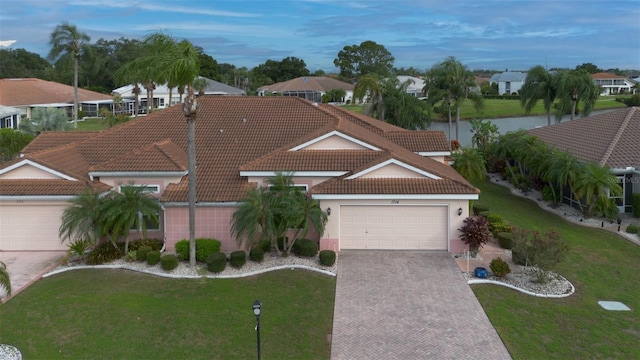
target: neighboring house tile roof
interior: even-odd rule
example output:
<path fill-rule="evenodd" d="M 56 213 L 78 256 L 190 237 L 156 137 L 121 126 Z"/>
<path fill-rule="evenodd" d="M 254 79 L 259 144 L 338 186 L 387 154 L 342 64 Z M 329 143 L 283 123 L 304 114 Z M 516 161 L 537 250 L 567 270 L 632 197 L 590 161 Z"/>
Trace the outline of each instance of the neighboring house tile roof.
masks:
<path fill-rule="evenodd" d="M 22 149 L 21 153 L 24 154 L 32 153 L 43 150 L 72 143 L 89 138 L 99 133 L 96 131 L 51 131 L 41 133 L 24 148 Z"/>
<path fill-rule="evenodd" d="M 330 77 L 319 77 L 309 76 L 307 77 L 300 77 L 283 82 L 262 86 L 257 90 L 261 90 L 273 92 L 300 91 L 310 90 L 314 91 L 323 92 L 334 89 L 342 89 L 350 91 L 354 90 L 354 85 L 346 83 Z"/>
<path fill-rule="evenodd" d="M 490 83 L 507 82 L 524 82 L 526 78 L 527 74 L 526 72 L 512 72 L 509 71 L 501 73 L 497 74 L 494 74 L 490 79 Z"/>
<path fill-rule="evenodd" d="M 74 90 L 73 86 L 63 84 L 34 78 L 6 78 L 0 80 L 0 104 L 10 106 L 40 105 L 45 104 L 73 103 L 74 97 Z M 84 89 L 78 88 L 78 98 L 80 102 L 86 101 L 113 100 L 112 96 Z"/>
<path fill-rule="evenodd" d="M 97 182 L 73 181 L 64 180 L 38 179 L 21 179 L 17 181 L 14 179 L 0 179 L 0 197 L 5 196 L 67 196 L 78 195 L 84 192 L 90 186 L 100 193 L 108 191 L 110 186 Z"/>
<path fill-rule="evenodd" d="M 560 150 L 567 150 L 583 161 L 591 161 L 614 168 L 622 169 L 629 167 L 640 168 L 640 107 L 629 107 L 623 109 L 559 124 L 529 130 L 529 133 L 537 137 L 548 144 Z"/>
<path fill-rule="evenodd" d="M 448 193 L 477 194 L 477 190 L 449 166 L 413 152 L 449 150 L 443 132 L 410 131 L 329 104 L 317 104 L 295 97 L 233 97 L 203 96 L 198 98 L 199 110 L 196 122 L 197 196 L 198 202 L 237 202 L 244 198 L 247 189 L 254 186 L 239 174 L 242 169 L 249 170 L 349 171 L 347 176 L 392 159 L 437 176 L 443 180 L 408 181 L 388 180 L 362 179 L 350 185 L 355 180 L 335 179 L 321 188 L 325 191 L 339 191 L 334 189 L 349 189 L 357 194 L 398 193 Z M 60 142 L 64 145 L 27 154 L 25 158 L 87 182 L 89 171 L 174 171 L 186 167 L 187 127 L 181 108 L 176 106 L 125 123 L 72 143 Z M 289 150 L 332 132 L 337 132 L 354 139 L 374 146 L 380 150 L 299 150 L 294 152 Z M 169 184 L 160 200 L 167 202 L 186 202 L 188 177 L 184 176 L 179 184 Z"/>
<path fill-rule="evenodd" d="M 600 73 L 595 73 L 591 75 L 593 79 L 625 79 L 625 77 L 623 76 L 618 75 L 609 73 L 602 72 Z"/>

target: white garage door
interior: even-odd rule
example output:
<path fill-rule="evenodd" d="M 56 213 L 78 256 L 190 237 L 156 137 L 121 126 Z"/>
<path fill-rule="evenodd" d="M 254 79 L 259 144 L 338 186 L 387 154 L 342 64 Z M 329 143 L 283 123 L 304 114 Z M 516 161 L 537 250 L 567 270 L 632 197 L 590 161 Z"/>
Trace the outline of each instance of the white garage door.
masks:
<path fill-rule="evenodd" d="M 340 249 L 361 249 L 448 250 L 447 227 L 447 206 L 399 206 L 340 206 Z"/>
<path fill-rule="evenodd" d="M 64 210 L 65 206 L 60 204 L 42 205 L 10 205 L 0 204 L 0 250 L 5 251 L 59 250 L 67 250 L 68 246 L 61 243 L 58 236 L 58 232 L 61 220 L 61 215 Z"/>

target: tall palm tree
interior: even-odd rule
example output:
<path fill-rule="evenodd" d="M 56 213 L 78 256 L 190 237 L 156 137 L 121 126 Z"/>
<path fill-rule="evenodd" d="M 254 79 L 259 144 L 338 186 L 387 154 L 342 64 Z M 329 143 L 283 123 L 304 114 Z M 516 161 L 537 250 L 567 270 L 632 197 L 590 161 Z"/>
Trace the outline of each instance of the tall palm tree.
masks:
<path fill-rule="evenodd" d="M 471 181 L 484 179 L 487 173 L 486 171 L 485 160 L 482 154 L 478 149 L 470 148 L 462 148 L 453 154 L 454 163 L 453 166 L 455 170 L 468 180 Z"/>
<path fill-rule="evenodd" d="M 568 186 L 571 194 L 577 202 L 581 211 L 584 212 L 582 203 L 576 191 L 576 182 L 584 170 L 584 166 L 574 155 L 567 151 L 558 151 L 552 159 L 546 175 L 561 187 Z"/>
<path fill-rule="evenodd" d="M 61 22 L 50 35 L 50 41 L 51 49 L 48 57 L 51 61 L 57 59 L 62 55 L 73 56 L 74 72 L 74 94 L 73 117 L 74 128 L 77 128 L 78 102 L 78 76 L 79 60 L 81 55 L 88 46 L 90 40 L 89 36 L 82 32 L 78 31 L 77 27 L 67 22 Z"/>
<path fill-rule="evenodd" d="M 368 116 L 374 116 L 379 120 L 384 121 L 385 113 L 382 91 L 382 79 L 373 73 L 362 77 L 356 84 L 354 88 L 354 97 L 360 101 L 365 99 L 363 105 L 363 113 Z M 369 101 L 371 101 L 369 106 Z"/>
<path fill-rule="evenodd" d="M 552 105 L 556 97 L 557 91 L 557 83 L 555 73 L 550 72 L 542 66 L 538 65 L 531 68 L 528 72 L 524 83 L 520 90 L 520 101 L 522 106 L 524 107 L 525 113 L 529 114 L 535 106 L 539 99 L 543 101 L 544 108 L 547 113 L 548 125 L 551 125 L 551 113 Z"/>
<path fill-rule="evenodd" d="M 558 109 L 556 116 L 560 119 L 565 112 L 570 111 L 571 116 L 571 120 L 574 120 L 576 109 L 579 103 L 582 102 L 581 116 L 588 116 L 591 112 L 599 95 L 599 88 L 594 82 L 590 74 L 585 71 L 577 70 L 565 71 L 559 73 L 557 79 L 557 96 L 559 100 Z"/>
<path fill-rule="evenodd" d="M 5 264 L 4 263 L 0 261 L 0 287 L 5 289 L 6 292 L 9 297 L 11 294 L 11 289 L 12 291 L 11 284 L 9 274 Z"/>
<path fill-rule="evenodd" d="M 104 205 L 102 196 L 89 187 L 87 190 L 70 201 L 70 205 L 65 209 L 62 215 L 61 224 L 59 228 L 59 235 L 62 241 L 69 239 L 82 239 L 90 241 L 95 246 L 103 233 L 102 221 L 103 209 Z"/>
<path fill-rule="evenodd" d="M 107 198 L 103 204 L 103 225 L 105 230 L 111 233 L 113 240 L 123 236 L 125 240 L 125 253 L 128 252 L 129 237 L 131 229 L 135 229 L 146 237 L 147 222 L 157 225 L 159 221 L 158 215 L 161 209 L 157 200 L 150 195 L 144 186 L 122 185 L 119 192 L 112 192 Z"/>
<path fill-rule="evenodd" d="M 616 196 L 622 194 L 622 187 L 618 184 L 616 176 L 612 174 L 610 168 L 601 166 L 595 163 L 589 162 L 584 166 L 584 170 L 576 180 L 576 194 L 585 201 L 584 216 L 591 216 L 595 205 L 604 203 L 608 201 L 610 195 Z"/>

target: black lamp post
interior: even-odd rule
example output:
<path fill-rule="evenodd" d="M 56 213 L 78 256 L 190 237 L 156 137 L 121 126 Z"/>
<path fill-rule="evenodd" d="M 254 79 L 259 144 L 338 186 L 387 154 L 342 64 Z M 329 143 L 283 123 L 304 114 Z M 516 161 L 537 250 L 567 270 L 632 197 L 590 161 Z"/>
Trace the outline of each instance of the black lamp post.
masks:
<path fill-rule="evenodd" d="M 619 215 L 617 219 L 618 228 L 618 232 L 619 232 L 621 227 L 622 219 Z"/>
<path fill-rule="evenodd" d="M 260 320 L 261 308 L 262 304 L 259 300 L 255 300 L 253 304 L 253 312 L 256 318 L 256 325 L 255 329 L 257 334 L 257 356 L 258 360 L 261 360 L 260 339 Z"/>

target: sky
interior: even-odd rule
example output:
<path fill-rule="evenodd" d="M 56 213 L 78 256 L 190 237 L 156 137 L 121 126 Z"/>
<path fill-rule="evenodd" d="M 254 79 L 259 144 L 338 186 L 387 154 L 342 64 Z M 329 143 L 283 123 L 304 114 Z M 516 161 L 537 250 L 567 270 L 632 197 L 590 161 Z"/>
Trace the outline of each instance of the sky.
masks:
<path fill-rule="evenodd" d="M 394 67 L 413 67 L 422 71 L 453 55 L 470 69 L 509 70 L 526 70 L 536 65 L 565 68 L 573 68 L 584 63 L 592 63 L 603 69 L 614 68 L 640 70 L 640 0 L 597 1 L 593 0 L 477 0 L 469 1 L 447 0 L 232 0 L 0 0 L 0 48 L 22 48 L 45 57 L 49 51 L 49 37 L 55 26 L 65 21 L 75 25 L 95 42 L 100 39 L 141 39 L 154 32 L 165 32 L 177 39 L 186 39 L 199 46 L 220 63 L 230 63 L 238 67 L 245 66 L 250 69 L 270 59 L 277 61 L 290 56 L 303 59 L 311 71 L 338 72 L 332 62 L 343 47 L 371 40 L 382 45 L 395 57 Z"/>

